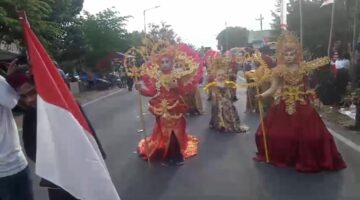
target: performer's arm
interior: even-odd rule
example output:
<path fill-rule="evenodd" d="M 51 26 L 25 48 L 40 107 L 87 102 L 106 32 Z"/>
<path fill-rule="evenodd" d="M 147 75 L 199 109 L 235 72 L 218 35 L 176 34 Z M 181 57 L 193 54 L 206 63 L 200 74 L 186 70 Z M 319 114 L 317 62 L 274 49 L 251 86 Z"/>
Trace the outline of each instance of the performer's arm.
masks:
<path fill-rule="evenodd" d="M 155 87 L 153 88 L 145 87 L 143 87 L 139 90 L 141 94 L 148 97 L 152 97 L 156 95 L 156 91 Z"/>
<path fill-rule="evenodd" d="M 157 91 L 155 85 L 155 83 L 148 78 L 146 77 L 144 77 L 143 80 L 143 84 L 142 84 L 139 82 L 135 83 L 138 84 L 140 84 L 140 86 L 136 86 L 137 90 L 139 90 L 140 94 L 144 95 L 145 96 L 152 97 L 156 95 Z"/>
<path fill-rule="evenodd" d="M 271 87 L 267 90 L 261 94 L 259 95 L 262 97 L 267 97 L 275 93 L 279 87 L 280 83 L 279 77 L 274 77 L 271 84 Z"/>

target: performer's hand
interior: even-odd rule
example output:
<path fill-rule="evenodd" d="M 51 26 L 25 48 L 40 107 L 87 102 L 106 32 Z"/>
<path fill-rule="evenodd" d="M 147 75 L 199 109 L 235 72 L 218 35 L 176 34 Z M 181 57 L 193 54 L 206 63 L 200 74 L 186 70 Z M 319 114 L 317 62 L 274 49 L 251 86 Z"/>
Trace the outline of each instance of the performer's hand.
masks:
<path fill-rule="evenodd" d="M 9 64 L 7 71 L 7 75 L 11 75 L 13 73 L 17 70 L 17 67 L 16 62 L 19 60 L 17 58 L 15 59 L 10 63 Z"/>
<path fill-rule="evenodd" d="M 258 101 L 262 101 L 264 97 L 260 94 L 256 94 L 258 95 L 255 95 L 256 100 Z"/>
<path fill-rule="evenodd" d="M 142 86 L 141 82 L 139 81 L 138 80 L 135 84 L 135 89 L 139 91 L 141 90 Z"/>

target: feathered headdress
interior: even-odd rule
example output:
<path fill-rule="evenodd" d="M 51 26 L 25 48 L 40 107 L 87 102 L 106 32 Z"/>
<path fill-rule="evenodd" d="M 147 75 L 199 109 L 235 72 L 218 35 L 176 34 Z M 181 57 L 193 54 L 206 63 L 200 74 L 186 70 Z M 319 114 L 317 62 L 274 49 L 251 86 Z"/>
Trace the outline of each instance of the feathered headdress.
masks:
<path fill-rule="evenodd" d="M 209 60 L 210 65 L 209 68 L 209 72 L 208 70 L 209 75 L 214 76 L 219 72 L 217 71 L 225 71 L 227 73 L 230 67 L 230 62 L 231 62 L 230 58 L 229 58 L 222 56 L 217 56 L 219 57 L 215 57 Z"/>
<path fill-rule="evenodd" d="M 282 33 L 279 38 L 277 42 L 276 56 L 277 60 L 277 65 L 283 65 L 284 63 L 284 53 L 288 51 L 295 51 L 296 53 L 296 61 L 297 63 L 301 63 L 303 60 L 303 52 L 301 44 L 300 44 L 298 39 L 295 34 L 292 33 L 288 31 Z"/>

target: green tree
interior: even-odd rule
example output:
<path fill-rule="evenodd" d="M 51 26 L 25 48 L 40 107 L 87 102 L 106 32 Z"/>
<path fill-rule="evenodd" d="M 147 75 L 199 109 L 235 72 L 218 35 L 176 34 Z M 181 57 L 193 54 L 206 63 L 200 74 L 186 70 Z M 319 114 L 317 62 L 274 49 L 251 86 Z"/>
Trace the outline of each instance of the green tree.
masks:
<path fill-rule="evenodd" d="M 218 42 L 218 49 L 224 52 L 234 47 L 243 47 L 247 45 L 248 43 L 249 32 L 246 28 L 238 27 L 227 27 L 218 34 L 216 38 Z"/>
<path fill-rule="evenodd" d="M 273 20 L 271 24 L 270 23 L 271 29 L 271 33 L 272 37 L 276 39 L 281 33 L 281 22 L 280 18 L 281 6 L 281 0 L 276 0 L 276 4 L 275 5 L 276 9 L 273 11 L 271 11 L 271 16 L 272 14 Z"/>
<path fill-rule="evenodd" d="M 50 5 L 52 9 L 52 12 L 50 16 L 50 20 L 55 22 L 58 23 L 63 26 L 67 26 L 71 25 L 73 21 L 77 19 L 74 17 L 81 13 L 81 11 L 83 7 L 83 4 L 84 0 L 57 0 L 50 4 Z"/>
<path fill-rule="evenodd" d="M 310 51 L 316 56 L 322 56 L 327 55 L 327 50 L 328 46 L 330 25 L 331 13 L 331 5 L 320 8 L 322 1 L 320 0 L 314 0 L 310 1 L 308 0 L 303 2 L 302 7 L 303 13 L 303 42 L 304 48 Z M 337 0 L 336 3 L 334 21 L 333 37 L 333 41 L 340 40 L 344 45 L 351 41 L 351 26 L 348 14 L 346 14 L 346 7 L 345 0 Z M 298 35 L 300 35 L 300 23 L 299 0 L 290 0 L 288 7 L 288 30 L 293 31 Z"/>
<path fill-rule="evenodd" d="M 78 60 L 73 57 L 78 56 L 82 57 L 77 53 L 84 48 L 84 41 L 79 24 L 79 15 L 82 9 L 83 5 L 83 0 L 56 0 L 51 4 L 52 12 L 49 18 L 51 21 L 56 23 L 61 29 L 63 33 L 56 38 L 57 39 L 52 41 L 52 46 L 53 56 L 58 60 L 62 61 Z"/>
<path fill-rule="evenodd" d="M 57 24 L 49 19 L 52 12 L 51 4 L 55 2 L 52 0 L 34 0 L 30 1 L 18 0 L 0 0 L 0 40 L 10 43 L 17 41 L 22 41 L 23 37 L 21 26 L 18 18 L 18 11 L 23 10 L 27 12 L 28 19 L 33 29 L 45 45 L 46 46 L 50 46 L 52 42 L 63 32 Z"/>
<path fill-rule="evenodd" d="M 156 41 L 163 40 L 171 42 L 180 42 L 181 40 L 170 25 L 165 22 L 161 22 L 160 24 L 149 24 L 149 26 L 148 26 L 150 30 L 147 34 L 147 38 L 151 39 L 152 41 Z"/>
<path fill-rule="evenodd" d="M 83 0 L 26 0 L 0 0 L 0 40 L 10 43 L 23 40 L 23 35 L 18 16 L 18 11 L 23 10 L 27 12 L 28 19 L 31 24 L 32 28 L 50 53 L 53 56 L 57 59 L 63 58 L 63 53 L 67 54 L 67 47 L 69 35 L 73 34 L 77 25 L 73 23 L 77 20 L 76 16 L 82 11 Z"/>
<path fill-rule="evenodd" d="M 87 45 L 86 50 L 86 54 L 85 59 L 87 66 L 91 68 L 95 66 L 98 60 L 110 53 L 116 51 L 125 51 L 131 46 L 127 40 L 128 33 L 125 28 L 127 20 L 130 16 L 120 16 L 120 13 L 111 9 L 107 9 L 94 15 L 90 14 L 89 12 L 85 12 L 83 17 L 81 19 L 81 23 L 82 29 L 85 39 Z"/>
<path fill-rule="evenodd" d="M 60 62 L 62 67 L 71 68 L 75 65 L 79 66 L 84 61 L 86 52 L 87 52 L 88 46 L 88 45 L 85 39 L 85 33 L 83 32 L 81 20 L 77 19 L 77 21 L 73 21 L 70 26 L 63 27 L 66 33 L 67 34 L 64 34 L 59 44 L 59 49 L 60 49 L 56 54 L 56 59 Z"/>
<path fill-rule="evenodd" d="M 130 46 L 135 47 L 137 47 L 141 45 L 142 43 L 142 39 L 143 41 L 144 36 L 143 32 L 133 31 L 133 32 L 127 35 L 127 41 L 128 41 Z"/>

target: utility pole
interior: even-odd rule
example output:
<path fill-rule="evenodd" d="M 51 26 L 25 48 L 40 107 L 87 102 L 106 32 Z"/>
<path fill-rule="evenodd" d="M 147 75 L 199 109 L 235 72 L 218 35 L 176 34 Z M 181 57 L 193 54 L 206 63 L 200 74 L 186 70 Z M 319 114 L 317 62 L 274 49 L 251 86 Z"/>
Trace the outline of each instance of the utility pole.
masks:
<path fill-rule="evenodd" d="M 264 18 L 263 18 L 262 14 L 260 14 L 260 18 L 259 18 L 255 20 L 260 21 L 260 26 L 261 30 L 260 28 L 261 32 L 263 29 L 263 22 Z"/>

